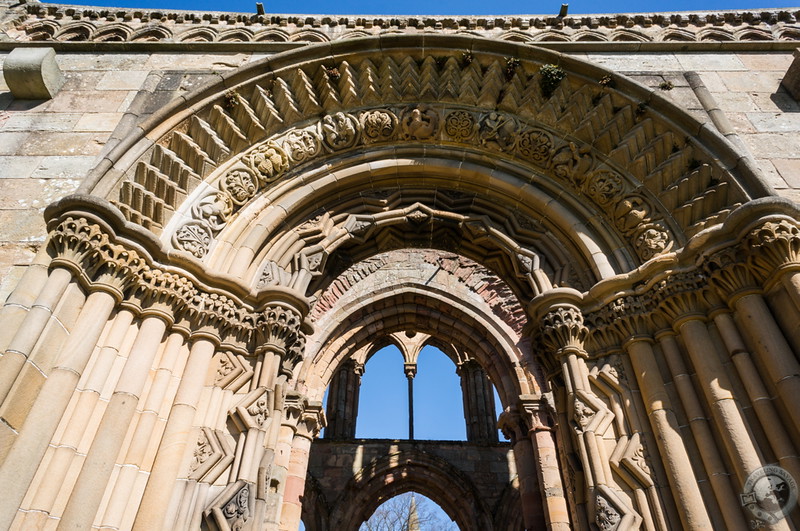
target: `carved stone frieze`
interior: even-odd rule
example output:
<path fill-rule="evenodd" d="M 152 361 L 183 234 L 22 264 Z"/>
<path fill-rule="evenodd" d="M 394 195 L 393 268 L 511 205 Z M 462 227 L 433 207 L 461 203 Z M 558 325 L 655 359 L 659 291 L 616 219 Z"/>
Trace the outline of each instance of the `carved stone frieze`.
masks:
<path fill-rule="evenodd" d="M 246 353 L 255 351 L 257 347 L 268 347 L 282 353 L 300 340 L 300 328 L 306 309 L 293 309 L 287 304 L 266 306 L 260 311 L 256 311 L 231 296 L 217 292 L 210 292 L 199 286 L 191 278 L 154 266 L 134 250 L 113 241 L 113 237 L 100 226 L 84 218 L 68 216 L 51 231 L 49 244 L 54 253 L 53 265 L 69 268 L 85 284 L 91 288 L 111 290 L 121 301 L 126 294 L 146 307 L 140 311 L 149 311 L 156 308 L 170 319 L 180 319 L 190 324 L 196 333 L 232 342 L 229 346 Z"/>
<path fill-rule="evenodd" d="M 362 111 L 358 116 L 340 111 L 325 115 L 314 124 L 282 132 L 251 148 L 241 156 L 242 162 L 236 163 L 217 180 L 218 191 L 207 192 L 190 211 L 192 219 L 176 229 L 172 237 L 173 245 L 201 259 L 207 255 L 214 239 L 233 215 L 259 193 L 291 171 L 294 166 L 307 162 L 323 153 L 334 152 L 374 143 L 394 141 L 436 141 L 443 129 L 445 139 L 515 156 L 562 180 L 576 192 L 591 200 L 628 241 L 638 257 L 645 261 L 670 249 L 673 244 L 673 236 L 648 199 L 639 193 L 631 193 L 631 186 L 621 174 L 608 167 L 598 167 L 590 145 L 555 140 L 552 133 L 523 123 L 513 115 L 497 111 L 481 114 L 471 109 L 450 109 L 443 118 L 432 106 L 420 105 Z"/>

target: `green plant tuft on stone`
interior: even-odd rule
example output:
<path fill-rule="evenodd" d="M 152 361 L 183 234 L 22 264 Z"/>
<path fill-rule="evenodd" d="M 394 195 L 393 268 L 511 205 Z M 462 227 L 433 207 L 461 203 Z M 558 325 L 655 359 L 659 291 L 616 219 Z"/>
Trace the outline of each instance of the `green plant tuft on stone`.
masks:
<path fill-rule="evenodd" d="M 566 78 L 566 73 L 560 66 L 553 64 L 546 64 L 541 67 L 539 73 L 540 75 L 539 82 L 543 95 L 547 98 L 551 97 L 560 84 L 562 80 Z"/>

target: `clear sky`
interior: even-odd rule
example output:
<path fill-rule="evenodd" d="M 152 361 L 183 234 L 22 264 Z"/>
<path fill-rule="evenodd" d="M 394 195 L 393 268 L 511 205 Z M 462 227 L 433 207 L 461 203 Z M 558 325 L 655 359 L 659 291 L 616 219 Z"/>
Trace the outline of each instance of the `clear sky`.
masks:
<path fill-rule="evenodd" d="M 501 2 L 488 2 L 484 0 L 405 0 L 401 2 L 386 2 L 371 0 L 349 0 L 341 2 L 314 0 L 262 0 L 267 14 L 410 15 L 497 15 L 520 14 L 557 14 L 561 5 L 561 1 L 536 2 L 513 0 Z M 764 8 L 774 8 L 798 6 L 798 0 L 671 0 L 659 3 L 628 0 L 612 0 L 605 2 L 585 0 L 574 0 L 569 3 L 569 14 L 654 12 L 675 11 L 700 11 L 730 9 L 744 9 L 757 11 Z M 181 9 L 203 11 L 255 12 L 255 0 L 229 0 L 225 2 L 210 0 L 72 0 L 65 3 L 99 6 L 130 7 L 153 9 Z"/>

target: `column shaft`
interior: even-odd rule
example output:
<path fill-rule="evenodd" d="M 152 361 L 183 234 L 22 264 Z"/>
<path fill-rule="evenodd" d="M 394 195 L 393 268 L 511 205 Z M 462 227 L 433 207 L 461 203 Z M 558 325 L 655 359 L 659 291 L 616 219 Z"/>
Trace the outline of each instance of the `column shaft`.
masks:
<path fill-rule="evenodd" d="M 717 449 L 716 444 L 699 399 L 685 365 L 676 340 L 673 335 L 664 335 L 660 339 L 663 354 L 673 378 L 673 381 L 689 421 L 689 426 L 695 439 L 714 494 L 721 508 L 721 512 L 728 529 L 743 531 L 747 529 L 746 521 L 743 517 L 739 500 L 732 487 L 729 475 Z"/>
<path fill-rule="evenodd" d="M 735 304 L 735 308 L 738 322 L 750 339 L 755 350 L 768 373 L 789 416 L 797 429 L 800 430 L 800 407 L 797 407 L 797 400 L 800 395 L 800 364 L 791 349 L 760 294 L 749 294 L 738 299 Z"/>
<path fill-rule="evenodd" d="M 27 419 L 0 470 L 0 485 L 5 485 L 4 496 L 0 498 L 0 529 L 8 529 L 23 499 L 57 427 L 61 420 L 76 386 L 115 304 L 115 297 L 104 291 L 95 291 L 88 297 L 77 319 L 76 325 L 61 349 L 59 360 L 49 376 L 30 411 Z"/>
<path fill-rule="evenodd" d="M 650 344 L 644 340 L 632 340 L 624 346 L 630 358 L 648 415 L 672 489 L 675 494 L 678 507 L 684 509 L 679 512 L 683 526 L 687 529 L 713 529 L 703 503 L 694 473 L 689 465 L 690 461 L 682 440 L 678 423 L 674 413 Z"/>
<path fill-rule="evenodd" d="M 68 270 L 61 268 L 55 268 L 48 277 L 44 287 L 34 302 L 5 350 L 0 360 L 0 405 L 4 402 L 14 382 L 19 374 L 50 319 L 57 305 L 64 293 L 72 277 Z"/>
<path fill-rule="evenodd" d="M 752 437 L 732 394 L 732 387 L 725 370 L 718 356 L 716 347 L 711 338 L 705 323 L 698 318 L 689 318 L 678 326 L 683 339 L 715 422 L 723 435 L 723 441 L 742 485 L 750 473 L 761 467 L 762 459 L 752 442 Z"/>
<path fill-rule="evenodd" d="M 58 527 L 59 530 L 91 528 L 113 469 L 137 406 L 158 348 L 161 343 L 167 324 L 161 317 L 146 317 L 142 323 L 115 390 L 108 404 Z"/>

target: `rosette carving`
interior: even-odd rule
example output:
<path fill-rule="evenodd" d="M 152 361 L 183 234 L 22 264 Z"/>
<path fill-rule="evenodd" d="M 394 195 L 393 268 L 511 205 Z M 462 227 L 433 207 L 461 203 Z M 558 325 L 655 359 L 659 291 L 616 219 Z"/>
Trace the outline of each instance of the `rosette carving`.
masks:
<path fill-rule="evenodd" d="M 364 141 L 369 143 L 389 140 L 394 137 L 398 122 L 397 117 L 391 112 L 387 110 L 373 110 L 361 114 L 360 119 Z"/>
<path fill-rule="evenodd" d="M 586 185 L 586 192 L 588 196 L 600 206 L 605 206 L 609 204 L 621 194 L 623 190 L 623 182 L 621 177 L 615 172 L 607 170 L 600 170 L 591 175 Z"/>
<path fill-rule="evenodd" d="M 454 141 L 459 142 L 471 139 L 474 135 L 476 130 L 476 123 L 474 117 L 470 112 L 463 110 L 457 110 L 451 112 L 445 117 L 444 128 L 446 134 Z"/>
<path fill-rule="evenodd" d="M 518 153 L 524 158 L 543 168 L 547 167 L 553 155 L 554 147 L 553 141 L 550 135 L 544 131 L 537 129 L 527 129 L 520 134 L 517 146 Z"/>

